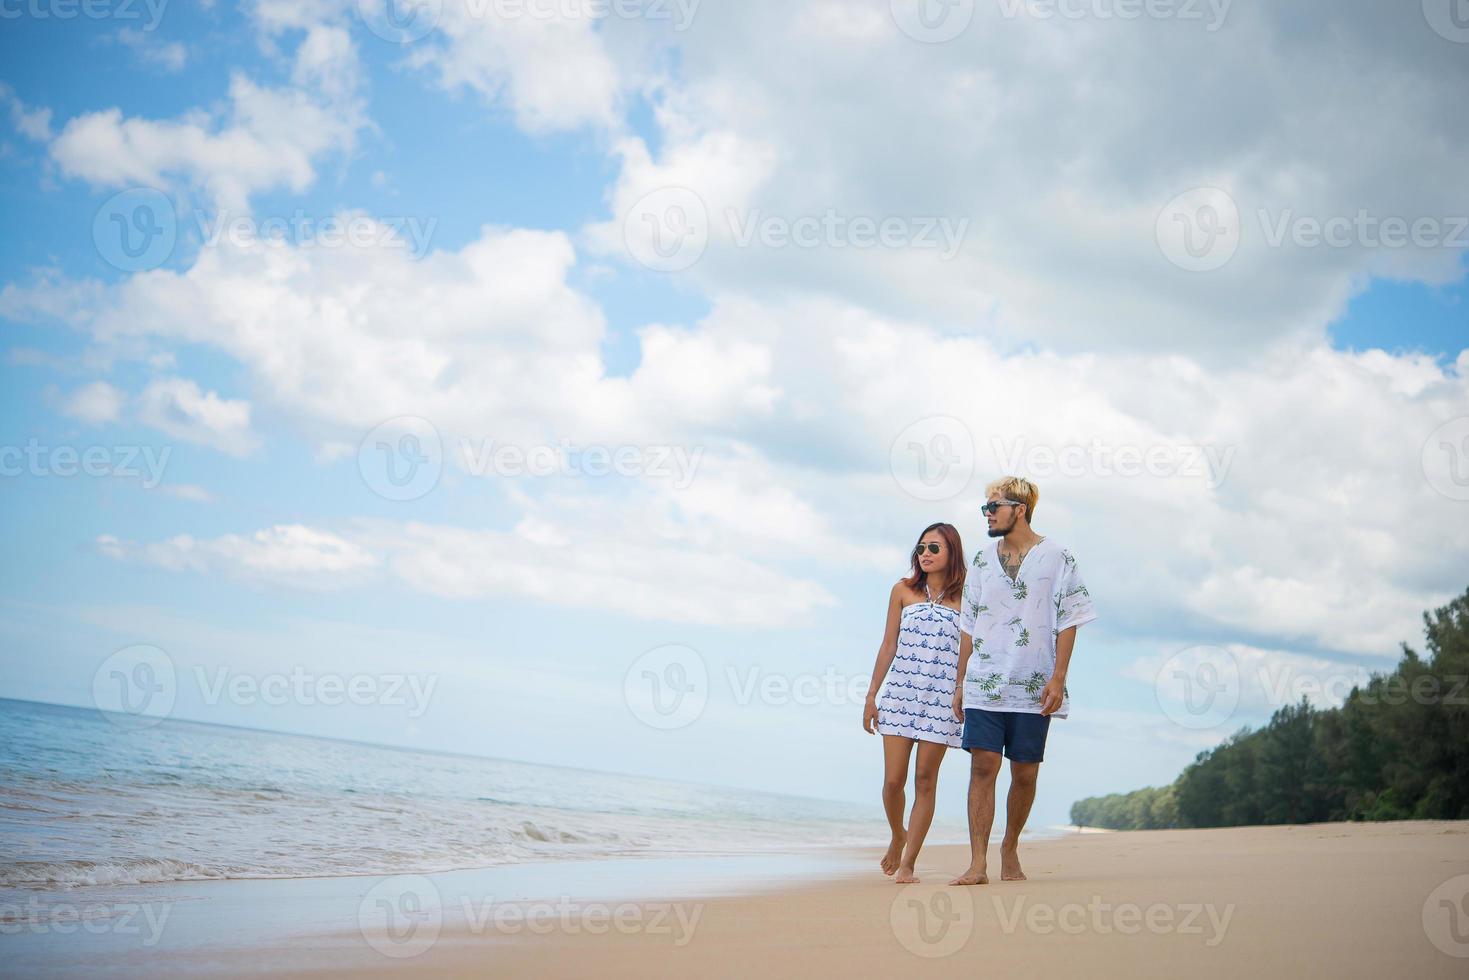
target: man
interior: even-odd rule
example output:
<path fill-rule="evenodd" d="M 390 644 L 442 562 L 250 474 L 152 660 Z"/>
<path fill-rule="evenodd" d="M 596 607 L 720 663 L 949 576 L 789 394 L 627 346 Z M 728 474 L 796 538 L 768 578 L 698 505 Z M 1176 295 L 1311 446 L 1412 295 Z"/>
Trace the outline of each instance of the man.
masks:
<path fill-rule="evenodd" d="M 1031 529 L 1039 494 L 1032 482 L 1014 476 L 998 479 L 986 488 L 988 533 L 992 540 L 977 552 L 967 577 L 960 616 L 960 641 L 953 711 L 963 722 L 961 746 L 972 755 L 968 813 L 972 857 L 969 869 L 950 883 L 958 885 L 987 884 L 987 850 L 994 817 L 996 780 L 1003 756 L 1010 760 L 1011 786 L 1007 803 L 1007 824 L 1001 847 L 1001 880 L 1025 880 L 1018 854 L 1019 839 L 1032 805 L 1051 717 L 1066 718 L 1069 712 L 1066 678 L 1078 627 L 1097 618 L 1071 552 Z"/>

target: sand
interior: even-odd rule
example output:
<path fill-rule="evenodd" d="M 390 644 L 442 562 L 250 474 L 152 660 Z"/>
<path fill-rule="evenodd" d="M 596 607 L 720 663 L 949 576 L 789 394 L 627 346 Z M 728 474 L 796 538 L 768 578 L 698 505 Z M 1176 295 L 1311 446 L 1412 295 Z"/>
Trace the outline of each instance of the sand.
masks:
<path fill-rule="evenodd" d="M 1406 822 L 1071 835 L 1025 845 L 1022 854 L 1029 880 L 959 889 L 946 882 L 968 863 L 965 847 L 926 847 L 918 868 L 921 884 L 898 886 L 877 870 L 878 849 L 806 857 L 801 876 L 767 881 L 759 874 L 782 862 L 780 857 L 718 859 L 706 884 L 697 858 L 664 863 L 661 875 L 639 875 L 637 860 L 589 877 L 585 865 L 562 865 L 556 885 L 548 878 L 514 888 L 478 873 L 357 880 L 334 914 L 323 905 L 309 934 L 272 925 L 261 935 L 223 929 L 212 939 L 183 932 L 149 950 L 113 950 L 97 972 L 337 975 L 643 977 L 973 976 L 1176 977 L 1469 977 L 1469 822 Z"/>
<path fill-rule="evenodd" d="M 965 848 L 934 847 L 920 861 L 921 884 L 899 887 L 876 871 L 877 851 L 865 855 L 873 870 L 761 895 L 601 908 L 574 900 L 560 911 L 549 902 L 537 908 L 542 935 L 529 931 L 533 918 L 507 915 L 443 931 L 431 946 L 395 966 L 419 975 L 546 976 L 718 976 L 739 977 L 959 975 L 1018 976 L 1064 971 L 1075 977 L 1190 976 L 1469 977 L 1469 824 L 1416 822 L 1079 835 L 1031 844 L 1023 855 L 1029 880 L 958 889 L 945 883 L 968 862 Z"/>

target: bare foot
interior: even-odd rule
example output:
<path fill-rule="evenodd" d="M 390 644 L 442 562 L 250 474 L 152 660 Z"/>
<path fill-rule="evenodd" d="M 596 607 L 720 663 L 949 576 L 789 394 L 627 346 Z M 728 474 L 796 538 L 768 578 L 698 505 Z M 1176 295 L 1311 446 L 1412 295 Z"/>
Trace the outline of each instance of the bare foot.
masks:
<path fill-rule="evenodd" d="M 908 865 L 899 866 L 895 879 L 895 883 L 905 884 L 912 883 L 917 883 L 921 880 L 916 877 L 913 867 Z"/>
<path fill-rule="evenodd" d="M 1027 876 L 1023 873 L 1018 855 L 1018 846 L 1008 847 L 1002 844 L 1000 851 L 1002 862 L 1002 868 L 1001 881 L 1019 881 L 1028 880 Z"/>
<path fill-rule="evenodd" d="M 978 885 L 989 884 L 986 866 L 972 866 L 960 876 L 950 881 L 949 885 Z"/>
<path fill-rule="evenodd" d="M 906 840 L 906 835 L 899 836 L 895 834 L 887 851 L 881 860 L 880 865 L 885 875 L 892 875 L 898 870 Z"/>

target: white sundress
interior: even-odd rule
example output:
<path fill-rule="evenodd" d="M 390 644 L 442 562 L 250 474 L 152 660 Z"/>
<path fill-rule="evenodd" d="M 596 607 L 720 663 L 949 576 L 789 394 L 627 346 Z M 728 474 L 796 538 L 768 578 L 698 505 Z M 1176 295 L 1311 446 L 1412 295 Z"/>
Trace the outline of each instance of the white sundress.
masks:
<path fill-rule="evenodd" d="M 959 611 L 934 601 L 926 587 L 928 601 L 908 605 L 902 609 L 897 651 L 878 702 L 877 730 L 881 734 L 941 743 L 953 748 L 961 745 L 962 722 L 954 717 L 952 703 L 955 690 L 959 641 Z"/>

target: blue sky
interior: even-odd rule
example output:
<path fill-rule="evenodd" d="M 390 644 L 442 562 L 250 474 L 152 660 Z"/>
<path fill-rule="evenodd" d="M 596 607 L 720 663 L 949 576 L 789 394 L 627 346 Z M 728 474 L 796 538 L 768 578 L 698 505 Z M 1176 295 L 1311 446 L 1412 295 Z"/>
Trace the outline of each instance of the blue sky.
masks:
<path fill-rule="evenodd" d="M 1215 486 L 1191 473 L 1043 475 L 1039 528 L 1075 547 L 1101 617 L 1083 632 L 1071 678 L 1075 715 L 1060 727 L 1036 822 L 1059 824 L 1073 798 L 1169 781 L 1198 751 L 1278 705 L 1244 682 L 1239 709 L 1213 729 L 1176 724 L 1154 679 L 1180 650 L 1226 648 L 1240 665 L 1332 679 L 1390 665 L 1399 640 L 1419 643 L 1417 613 L 1466 586 L 1463 508 L 1446 462 L 1419 460 L 1435 428 L 1469 416 L 1463 372 L 1469 321 L 1463 246 L 1408 250 L 1268 248 L 1248 236 L 1222 270 L 1175 269 L 1152 225 L 1177 190 L 1225 184 L 1246 220 L 1257 209 L 1451 219 L 1469 207 L 1453 171 L 1469 132 L 1453 120 L 1462 48 L 1407 20 L 1362 78 L 1342 84 L 1325 54 L 1296 54 L 1316 71 L 1275 117 L 1242 113 L 1245 147 L 1182 149 L 1128 186 L 1082 162 L 1122 132 L 1051 132 L 1077 110 L 1064 91 L 1037 88 L 1025 113 L 994 97 L 993 78 L 1041 79 L 1048 50 L 1088 30 L 1099 60 L 1076 71 L 1103 78 L 1107 57 L 1148 44 L 1185 64 L 1199 52 L 1244 61 L 1269 15 L 1242 11 L 1215 38 L 1173 36 L 1164 25 L 1008 24 L 1024 45 L 966 37 L 935 50 L 828 4 L 801 5 L 793 27 L 767 5 L 706 6 L 686 35 L 632 20 L 549 29 L 446 19 L 423 42 L 395 47 L 369 32 L 346 6 L 170 3 L 154 32 L 123 21 L 19 17 L 0 34 L 4 375 L 1 444 L 167 450 L 161 486 L 122 476 L 4 475 L 3 696 L 88 704 L 98 665 L 132 643 L 165 649 L 182 679 L 176 712 L 185 717 L 876 802 L 879 746 L 857 730 L 860 703 L 739 703 L 736 680 L 870 673 L 886 595 L 919 528 L 952 519 L 975 550 L 984 480 L 997 473 L 996 441 L 1233 449 L 1230 474 Z M 450 460 L 433 492 L 405 502 L 377 494 L 356 460 L 365 433 L 393 414 L 430 417 L 442 438 L 698 449 L 704 460 L 690 489 L 644 477 L 474 477 Z M 726 209 L 790 219 L 828 211 L 917 219 L 915 196 L 971 221 L 963 254 L 947 264 L 918 249 L 740 247 L 718 232 Z M 280 293 L 265 293 L 262 246 L 201 244 L 196 225 L 226 212 L 251 219 L 356 213 L 433 230 L 424 253 L 404 259 L 291 245 Z M 439 678 L 429 711 L 203 702 L 196 667 L 261 676 L 300 666 L 325 674 L 419 672 Z M 648 269 L 619 240 L 631 204 L 653 188 L 692 186 L 715 227 L 707 253 L 686 272 Z M 711 672 L 706 710 L 674 732 L 648 727 L 622 698 L 625 677 L 645 652 L 668 643 L 694 649 Z M 116 193 L 143 185 L 172 200 L 180 242 L 158 270 L 118 270 L 93 238 L 94 217 Z M 1312 148 L 1288 122 L 1303 107 L 1334 119 L 1377 72 L 1420 84 L 1411 113 L 1385 105 L 1361 124 L 1402 153 L 1341 163 L 1348 135 Z M 889 451 L 908 425 L 931 438 L 936 417 L 962 421 L 974 476 L 942 500 L 922 500 Z M 873 58 L 942 92 L 976 85 L 974 101 L 925 103 L 923 127 L 863 69 Z M 310 107 L 277 130 L 231 93 L 239 78 Z M 811 63 L 721 53 L 743 31 Z M 1126 70 L 1113 80 L 1161 115 L 1175 105 Z M 462 388 L 416 366 L 423 353 L 467 372 Z M 909 174 L 871 163 L 913 138 Z M 957 815 L 964 767 L 951 760 L 943 793 Z M 1413 500 L 1412 526 L 1373 499 Z M 1215 98 L 1208 79 L 1187 79 L 1188 95 Z M 296 152 L 295 178 L 268 169 Z M 145 139 L 129 124 L 169 123 Z M 258 151 L 260 169 L 229 159 Z"/>

